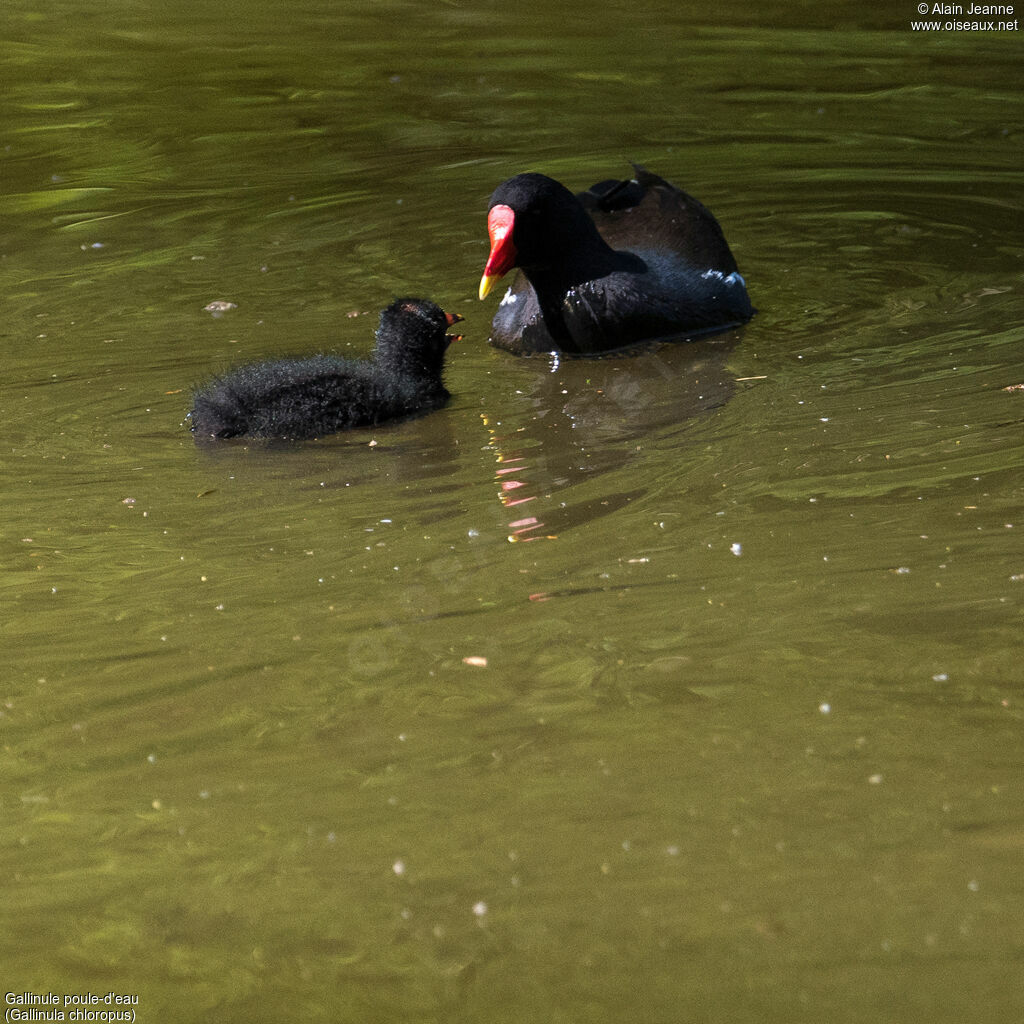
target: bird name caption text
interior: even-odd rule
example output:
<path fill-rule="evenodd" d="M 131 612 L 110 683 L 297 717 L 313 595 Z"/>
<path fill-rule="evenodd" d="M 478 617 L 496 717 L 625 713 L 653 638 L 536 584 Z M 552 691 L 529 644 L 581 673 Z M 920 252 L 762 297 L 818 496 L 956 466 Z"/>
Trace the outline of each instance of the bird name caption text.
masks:
<path fill-rule="evenodd" d="M 91 1022 L 95 1024 L 108 1024 L 112 1022 L 135 1022 L 139 998 L 136 994 L 113 992 L 98 993 L 90 992 L 8 992 L 4 996 L 4 1020 L 10 1022 L 44 1022 L 49 1021 L 78 1022 Z"/>

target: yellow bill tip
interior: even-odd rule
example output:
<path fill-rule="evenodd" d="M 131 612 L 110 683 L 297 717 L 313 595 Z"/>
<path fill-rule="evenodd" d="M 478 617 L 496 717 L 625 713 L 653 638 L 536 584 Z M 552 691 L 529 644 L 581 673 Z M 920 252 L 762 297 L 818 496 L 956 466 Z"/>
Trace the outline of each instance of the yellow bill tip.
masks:
<path fill-rule="evenodd" d="M 495 283 L 499 279 L 497 275 L 489 275 L 485 274 L 481 279 L 479 289 L 479 296 L 480 300 L 485 299 L 492 289 Z"/>

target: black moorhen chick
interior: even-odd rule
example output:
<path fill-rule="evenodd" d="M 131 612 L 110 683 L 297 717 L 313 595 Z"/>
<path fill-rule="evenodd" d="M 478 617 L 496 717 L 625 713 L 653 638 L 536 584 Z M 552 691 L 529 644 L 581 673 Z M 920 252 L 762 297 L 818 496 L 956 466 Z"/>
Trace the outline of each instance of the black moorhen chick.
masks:
<path fill-rule="evenodd" d="M 453 337 L 446 335 L 446 329 L 464 318 L 456 314 L 447 314 L 428 299 L 397 299 L 381 313 L 374 354 L 371 360 L 356 360 L 327 355 L 264 362 L 237 368 L 195 394 L 190 427 L 199 436 L 308 439 L 355 427 L 373 425 L 391 419 L 407 417 L 442 407 L 450 396 L 442 380 L 444 354 Z"/>
<path fill-rule="evenodd" d="M 491 344 L 518 354 L 555 351 L 579 354 L 601 353 L 646 340 L 694 335 L 729 328 L 749 319 L 755 312 L 717 219 L 700 202 L 658 176 L 634 164 L 634 179 L 602 181 L 576 196 L 555 180 L 536 173 L 520 174 L 502 183 L 490 198 L 488 221 L 491 250 L 480 285 L 480 299 L 487 295 L 496 280 L 516 266 L 522 270 L 503 299 L 493 321 Z"/>

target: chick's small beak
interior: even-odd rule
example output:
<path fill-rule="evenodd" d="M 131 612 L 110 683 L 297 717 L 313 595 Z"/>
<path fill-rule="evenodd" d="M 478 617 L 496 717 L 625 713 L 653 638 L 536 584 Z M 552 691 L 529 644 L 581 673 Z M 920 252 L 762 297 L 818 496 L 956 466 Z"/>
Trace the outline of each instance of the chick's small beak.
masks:
<path fill-rule="evenodd" d="M 446 312 L 445 315 L 448 327 L 451 327 L 458 323 L 463 322 L 464 317 L 456 313 L 450 313 Z M 460 341 L 464 338 L 462 334 L 446 335 L 446 342 L 449 344 L 454 341 Z"/>

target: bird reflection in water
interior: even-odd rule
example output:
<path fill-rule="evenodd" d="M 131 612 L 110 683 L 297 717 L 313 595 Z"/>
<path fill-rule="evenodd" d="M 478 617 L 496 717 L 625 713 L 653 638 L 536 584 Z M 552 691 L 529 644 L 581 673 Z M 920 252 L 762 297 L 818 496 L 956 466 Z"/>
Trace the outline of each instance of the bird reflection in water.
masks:
<path fill-rule="evenodd" d="M 646 448 L 653 442 L 663 446 L 671 433 L 682 430 L 677 443 L 684 445 L 687 428 L 727 402 L 737 387 L 725 364 L 739 337 L 736 332 L 682 345 L 654 346 L 643 352 L 621 353 L 609 358 L 560 360 L 516 394 L 516 401 L 495 413 L 480 413 L 489 441 L 487 448 L 495 454 L 499 500 L 508 516 L 507 539 L 513 543 L 556 538 L 567 531 L 616 512 L 648 492 L 649 472 L 628 472 L 629 465 L 647 462 Z M 605 481 L 595 496 L 593 484 Z M 586 493 L 576 486 L 586 480 Z"/>
<path fill-rule="evenodd" d="M 490 438 L 489 447 L 496 452 L 497 469 L 495 473 L 499 486 L 499 499 L 506 510 L 529 511 L 523 507 L 537 500 L 538 495 L 521 489 L 535 486 L 521 476 L 528 468 L 526 456 L 519 454 L 502 452 L 502 447 L 510 438 L 498 434 L 487 415 L 481 413 L 481 418 Z M 534 515 L 519 516 L 508 523 L 508 541 L 514 543 L 547 539 L 552 540 L 557 539 L 557 534 L 544 533 L 545 525 Z"/>

